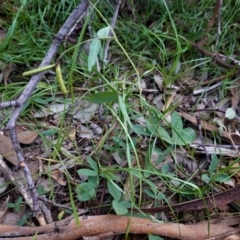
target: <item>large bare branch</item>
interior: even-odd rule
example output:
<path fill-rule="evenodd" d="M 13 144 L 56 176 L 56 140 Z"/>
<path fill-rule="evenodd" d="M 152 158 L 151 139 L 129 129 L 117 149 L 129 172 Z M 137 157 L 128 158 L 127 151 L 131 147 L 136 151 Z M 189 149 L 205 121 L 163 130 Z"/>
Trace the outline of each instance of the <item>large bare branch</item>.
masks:
<path fill-rule="evenodd" d="M 7 225 L 0 225 L 0 237 L 2 237 L 6 240 L 12 239 L 17 240 L 23 239 L 28 240 L 34 239 L 45 240 L 59 239 L 60 240 L 68 240 L 79 239 L 84 236 L 114 235 L 130 233 L 139 234 L 153 234 L 173 238 L 189 240 L 198 239 L 207 239 L 232 233 L 240 230 L 228 226 L 231 226 L 239 223 L 239 218 L 229 218 L 227 221 L 221 220 L 213 222 L 206 221 L 197 224 L 187 225 L 175 223 L 155 222 L 145 218 L 140 218 L 128 216 L 104 215 L 98 216 L 85 216 L 79 217 L 80 225 L 76 224 L 75 219 L 67 219 L 40 227 L 23 227 Z"/>

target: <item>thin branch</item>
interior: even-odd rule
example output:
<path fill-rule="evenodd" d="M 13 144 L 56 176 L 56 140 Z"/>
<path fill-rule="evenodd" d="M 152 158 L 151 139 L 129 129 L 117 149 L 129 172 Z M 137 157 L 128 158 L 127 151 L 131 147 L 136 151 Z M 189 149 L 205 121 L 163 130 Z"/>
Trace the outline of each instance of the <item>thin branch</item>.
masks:
<path fill-rule="evenodd" d="M 113 32 L 112 32 L 115 27 L 116 22 L 118 15 L 119 9 L 121 4 L 121 0 L 116 0 L 115 10 L 111 23 L 111 29 L 109 35 L 110 36 L 114 35 L 113 34 Z M 104 57 L 103 61 L 105 65 L 106 64 L 108 53 L 109 46 L 111 41 L 111 39 L 108 39 L 106 42 L 105 48 L 104 51 Z"/>
<path fill-rule="evenodd" d="M 223 0 L 216 0 L 216 1 L 212 17 L 208 23 L 207 28 L 206 34 L 204 36 L 201 40 L 196 43 L 198 45 L 201 47 L 203 47 L 207 42 L 208 38 L 208 34 L 213 26 L 216 19 L 219 13 L 219 10 L 221 13 L 221 5 L 222 7 L 221 2 Z"/>
<path fill-rule="evenodd" d="M 222 0 L 217 0 L 217 4 L 215 5 L 218 5 L 218 10 L 217 10 L 218 12 L 217 17 L 218 15 L 217 24 L 217 36 L 215 46 L 215 52 L 217 51 L 218 41 L 219 43 L 219 38 L 221 34 L 221 17 L 222 3 L 223 5 Z"/>
<path fill-rule="evenodd" d="M 3 158 L 0 154 L 0 172 L 3 173 L 3 174 L 5 178 L 6 179 L 12 182 L 12 184 L 16 186 L 16 190 L 20 193 L 28 206 L 33 210 L 33 202 L 29 194 L 25 188 L 23 183 L 21 182 L 23 181 L 17 180 L 14 176 L 14 175 L 10 169 L 8 167 L 3 160 Z M 46 224 L 44 218 L 42 214 L 38 214 L 37 216 L 38 222 L 39 220 L 40 225 L 44 225 Z"/>

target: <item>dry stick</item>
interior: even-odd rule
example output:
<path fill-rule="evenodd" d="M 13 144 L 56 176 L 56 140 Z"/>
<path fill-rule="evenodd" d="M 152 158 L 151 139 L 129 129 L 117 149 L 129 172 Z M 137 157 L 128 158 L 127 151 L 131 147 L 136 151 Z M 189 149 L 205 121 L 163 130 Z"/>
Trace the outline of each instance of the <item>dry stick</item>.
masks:
<path fill-rule="evenodd" d="M 17 101 L 13 100 L 10 101 L 2 103 L 0 103 L 0 109 L 11 107 L 18 107 L 19 105 L 19 103 Z"/>
<path fill-rule="evenodd" d="M 208 38 L 208 34 L 213 26 L 216 18 L 217 18 L 219 11 L 221 11 L 221 0 L 216 0 L 216 1 L 212 17 L 210 21 L 208 22 L 207 29 L 205 36 L 199 41 L 196 43 L 201 47 L 203 47 L 207 42 Z"/>
<path fill-rule="evenodd" d="M 217 51 L 218 41 L 219 43 L 219 38 L 221 34 L 221 14 L 222 4 L 222 0 L 217 0 L 216 5 L 218 5 L 218 12 L 217 17 L 218 15 L 217 24 L 217 36 L 215 46 L 215 52 Z"/>
<path fill-rule="evenodd" d="M 240 61 L 230 57 L 228 57 L 222 54 L 216 53 L 218 43 L 221 32 L 221 14 L 222 4 L 222 0 L 216 0 L 215 7 L 213 13 L 213 15 L 211 19 L 208 23 L 207 30 L 205 36 L 199 41 L 195 43 L 193 43 L 191 42 L 190 44 L 197 49 L 203 54 L 207 56 L 213 57 L 216 62 L 216 63 L 225 68 L 230 69 L 234 68 L 237 64 L 238 70 L 240 67 Z M 216 18 L 217 18 L 217 37 L 214 49 L 215 52 L 213 53 L 204 49 L 203 46 L 207 43 L 208 37 L 207 35 L 210 31 L 214 23 Z M 233 62 L 236 65 L 232 65 L 225 62 L 224 60 L 228 60 Z"/>
<path fill-rule="evenodd" d="M 34 214 L 40 212 L 40 207 L 38 201 L 38 194 L 35 187 L 28 167 L 24 161 L 24 156 L 20 145 L 17 136 L 15 128 L 16 122 L 19 116 L 24 104 L 28 99 L 34 90 L 38 83 L 43 77 L 44 73 L 40 73 L 33 76 L 17 100 L 4 103 L 0 103 L 0 109 L 11 106 L 15 107 L 14 111 L 7 125 L 7 130 L 9 130 L 9 135 L 10 135 L 13 146 L 18 158 L 20 166 L 24 172 L 27 182 L 33 201 L 33 208 Z M 89 5 L 88 0 L 82 0 L 82 2 L 75 8 L 66 21 L 57 34 L 45 57 L 39 67 L 42 67 L 50 64 L 53 58 L 56 53 L 59 46 L 65 38 L 68 33 L 77 20 L 84 14 Z"/>
<path fill-rule="evenodd" d="M 20 180 L 20 183 L 14 176 L 12 172 L 8 167 L 3 160 L 3 158 L 0 154 L 0 172 L 3 173 L 4 177 L 8 180 L 12 182 L 12 184 L 16 186 L 16 190 L 21 194 L 25 201 L 32 210 L 33 208 L 33 202 L 31 198 L 28 193 L 24 187 L 24 183 L 23 185 Z M 36 216 L 40 224 L 41 225 L 45 225 L 46 223 L 44 218 L 42 214 L 37 214 L 37 216 Z"/>
<path fill-rule="evenodd" d="M 222 82 L 218 82 L 220 83 L 217 83 L 209 87 L 195 90 L 193 91 L 193 95 L 197 95 L 209 92 L 222 85 Z"/>
<path fill-rule="evenodd" d="M 203 139 L 202 128 L 200 118 L 198 115 L 196 118 L 197 119 L 197 123 L 199 128 L 199 135 L 201 144 L 203 145 Z M 203 146 L 202 146 L 204 150 L 206 157 L 207 162 L 209 165 L 211 161 L 210 160 L 209 154 L 208 153 L 205 147 Z M 203 169 L 199 168 L 200 171 Z"/>
<path fill-rule="evenodd" d="M 111 28 L 109 34 L 109 36 L 112 36 L 113 34 L 113 32 L 112 32 L 115 27 L 116 22 L 118 15 L 119 9 L 121 4 L 121 0 L 117 0 L 116 3 L 115 10 L 111 23 Z M 109 46 L 111 41 L 111 39 L 108 39 L 106 42 L 104 53 L 104 57 L 103 61 L 105 65 L 106 64 L 108 53 Z"/>
<path fill-rule="evenodd" d="M 240 185 L 237 185 L 237 186 L 225 191 L 218 193 L 215 194 L 211 196 L 205 197 L 202 199 L 197 199 L 190 201 L 177 204 L 169 206 L 165 206 L 146 208 L 140 208 L 141 211 L 145 213 L 151 213 L 151 214 L 165 211 L 172 210 L 172 209 L 177 212 L 183 212 L 187 210 L 197 210 L 206 209 L 206 204 L 209 208 L 213 208 L 223 206 L 232 202 L 240 199 Z M 134 209 L 132 210 L 136 212 L 140 210 Z"/>
<path fill-rule="evenodd" d="M 235 67 L 239 69 L 240 69 L 240 62 L 234 59 L 232 59 L 222 54 L 214 53 L 206 50 L 202 47 L 196 43 L 191 42 L 190 44 L 198 50 L 203 54 L 206 56 L 213 57 L 217 64 L 225 68 L 229 69 L 233 69 Z M 236 65 L 229 64 L 224 61 L 223 59 L 234 60 L 234 62 Z"/>
<path fill-rule="evenodd" d="M 118 15 L 119 9 L 121 4 L 121 0 L 117 0 L 116 3 L 114 14 L 111 23 L 111 28 L 109 34 L 109 36 L 112 36 L 113 34 L 113 30 L 115 27 L 116 22 Z M 107 58 L 109 46 L 111 41 L 111 39 L 107 39 L 104 51 L 104 55 L 103 62 L 104 66 L 105 66 L 107 62 Z M 108 125 L 105 120 L 102 116 L 103 112 L 103 106 L 101 103 L 98 108 L 99 117 L 102 121 Z M 100 70 L 100 66 L 98 61 L 97 60 L 97 66 L 99 72 Z M 104 91 L 104 89 L 105 88 L 101 87 L 101 91 Z M 99 80 L 99 84 L 101 85 L 101 80 Z"/>
<path fill-rule="evenodd" d="M 118 15 L 119 9 L 121 4 L 121 0 L 116 0 L 115 10 L 114 13 L 111 23 L 111 28 L 109 34 L 109 36 L 112 36 L 113 34 L 113 32 L 112 32 L 115 27 L 116 22 Z M 104 52 L 103 64 L 106 65 L 107 61 L 108 51 L 110 45 L 111 39 L 107 39 L 105 47 Z M 103 106 L 101 103 L 100 108 L 100 112 L 103 112 Z"/>

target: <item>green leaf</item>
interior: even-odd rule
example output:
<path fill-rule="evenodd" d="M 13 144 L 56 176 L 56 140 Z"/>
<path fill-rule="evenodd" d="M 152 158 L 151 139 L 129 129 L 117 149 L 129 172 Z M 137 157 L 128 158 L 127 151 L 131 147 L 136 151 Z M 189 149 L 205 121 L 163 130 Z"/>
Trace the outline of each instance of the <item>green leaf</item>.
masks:
<path fill-rule="evenodd" d="M 166 142 L 170 144 L 173 144 L 174 142 L 170 136 L 169 136 L 168 132 L 161 127 L 159 126 L 157 129 L 158 134 L 161 139 Z"/>
<path fill-rule="evenodd" d="M 21 113 L 25 111 L 29 106 L 31 102 L 29 98 L 24 104 L 21 110 Z"/>
<path fill-rule="evenodd" d="M 46 100 L 38 97 L 34 97 L 36 98 L 33 98 L 33 102 L 34 102 L 44 105 L 46 105 L 50 102 Z"/>
<path fill-rule="evenodd" d="M 22 217 L 17 223 L 18 226 L 22 226 L 26 223 L 28 218 L 31 217 L 31 213 L 27 213 L 22 216 Z"/>
<path fill-rule="evenodd" d="M 190 143 L 194 141 L 196 137 L 196 131 L 195 133 L 194 129 L 190 128 L 186 128 L 181 130 L 179 128 L 176 132 L 175 130 L 172 135 L 173 135 L 173 139 L 175 143 L 176 144 L 181 145 L 185 145 Z"/>
<path fill-rule="evenodd" d="M 132 174 L 138 178 L 142 178 L 142 174 L 141 171 L 135 168 L 128 168 L 128 172 Z"/>
<path fill-rule="evenodd" d="M 7 206 L 10 208 L 15 208 L 16 206 L 16 204 L 14 203 L 7 203 Z"/>
<path fill-rule="evenodd" d="M 112 205 L 117 215 L 123 215 L 127 213 L 128 211 L 128 210 L 125 205 L 120 202 L 119 202 L 115 200 L 113 200 L 112 203 Z"/>
<path fill-rule="evenodd" d="M 212 154 L 211 159 L 211 163 L 209 167 L 210 175 L 211 176 L 216 170 L 218 166 L 219 160 L 216 155 L 217 154 Z"/>
<path fill-rule="evenodd" d="M 208 174 L 202 174 L 201 178 L 203 182 L 205 182 L 209 183 L 210 182 L 210 178 L 209 178 Z"/>
<path fill-rule="evenodd" d="M 92 72 L 92 68 L 95 64 L 96 63 L 98 54 L 100 50 L 101 45 L 101 41 L 98 39 L 93 39 L 91 43 L 90 44 L 89 50 L 88 63 L 88 71 Z"/>
<path fill-rule="evenodd" d="M 162 166 L 161 170 L 163 174 L 168 174 L 169 172 L 169 164 L 168 163 L 164 163 Z"/>
<path fill-rule="evenodd" d="M 114 200 L 119 201 L 121 199 L 121 195 L 122 195 L 121 191 L 117 185 L 112 182 L 108 181 L 107 180 L 108 189 L 110 194 L 113 196 Z"/>
<path fill-rule="evenodd" d="M 89 176 L 88 178 L 88 182 L 93 188 L 97 188 L 99 184 L 99 176 L 98 175 L 96 176 Z"/>
<path fill-rule="evenodd" d="M 98 165 L 91 157 L 87 156 L 86 159 L 91 168 L 96 172 L 98 172 Z"/>
<path fill-rule="evenodd" d="M 147 178 L 151 176 L 152 174 L 153 169 L 154 171 L 154 167 L 152 165 L 151 161 L 154 145 L 155 147 L 156 141 L 156 137 L 152 144 L 149 145 L 147 152 L 145 161 L 144 170 L 148 170 L 144 172 L 144 176 Z"/>
<path fill-rule="evenodd" d="M 93 170 L 87 169 L 80 169 L 76 171 L 78 172 L 77 173 L 80 175 L 93 176 L 97 176 L 97 172 Z"/>
<path fill-rule="evenodd" d="M 121 97 L 122 96 L 118 96 L 118 101 L 119 107 L 125 119 L 128 123 L 131 128 L 133 128 L 129 117 L 129 114 L 126 109 L 126 106 L 123 101 Z"/>
<path fill-rule="evenodd" d="M 147 195 L 153 199 L 157 198 L 156 197 L 156 195 L 152 190 L 148 189 L 144 189 L 144 191 Z"/>
<path fill-rule="evenodd" d="M 41 132 L 41 135 L 46 136 L 50 136 L 55 134 L 58 133 L 59 129 L 53 128 L 51 129 L 49 129 Z"/>
<path fill-rule="evenodd" d="M 22 197 L 19 197 L 16 202 L 16 205 L 20 205 L 22 202 Z"/>
<path fill-rule="evenodd" d="M 133 129 L 133 131 L 137 134 L 147 136 L 151 136 L 151 134 L 147 128 L 145 127 L 147 126 L 143 126 L 139 124 L 135 124 L 137 125 L 132 125 Z"/>
<path fill-rule="evenodd" d="M 113 91 L 111 92 L 101 92 L 95 93 L 91 95 L 90 96 L 89 98 L 90 102 L 100 104 L 116 101 L 118 96 L 118 93 Z"/>
<path fill-rule="evenodd" d="M 133 206 L 131 203 L 131 202 L 124 200 L 122 202 L 121 200 L 121 205 L 125 206 L 127 208 L 132 208 Z"/>
<path fill-rule="evenodd" d="M 196 135 L 195 131 L 191 128 L 187 128 L 183 129 L 183 125 L 182 120 L 180 116 L 177 112 L 174 111 L 172 114 L 172 120 L 171 124 L 172 130 L 172 136 L 175 143 L 176 144 L 181 145 L 185 145 L 190 143 L 194 141 L 196 137 Z"/>
<path fill-rule="evenodd" d="M 76 194 L 76 195 L 79 201 L 87 201 L 93 198 L 95 194 L 95 188 L 93 188 L 91 184 L 87 183 L 82 183 L 78 185 L 77 186 L 75 190 Z"/>
<path fill-rule="evenodd" d="M 110 35 L 109 34 L 111 28 L 112 27 L 108 26 L 106 27 L 105 27 L 101 29 L 97 32 L 97 36 L 100 38 L 106 38 Z"/>
<path fill-rule="evenodd" d="M 221 174 L 215 174 L 213 178 L 213 181 L 222 183 L 225 182 L 232 180 L 231 179 L 231 177 L 225 174 L 219 173 Z"/>
<path fill-rule="evenodd" d="M 37 191 L 39 195 L 45 195 L 46 193 L 50 191 L 51 190 L 47 191 L 45 190 L 43 185 L 37 185 Z"/>
<path fill-rule="evenodd" d="M 102 46 L 103 45 L 101 45 L 98 56 L 99 56 L 100 60 L 104 61 L 103 60 L 104 56 L 104 50 Z"/>
<path fill-rule="evenodd" d="M 156 235 L 150 235 L 149 233 L 148 238 L 150 240 L 165 240 L 163 238 Z"/>
<path fill-rule="evenodd" d="M 160 138 L 164 141 L 168 143 L 173 144 L 174 142 L 170 136 L 169 135 L 167 131 L 161 127 L 160 127 L 159 123 L 159 119 L 153 116 L 151 118 L 147 119 L 146 120 L 146 125 L 149 132 L 154 136 L 156 136 Z"/>
<path fill-rule="evenodd" d="M 125 149 L 126 148 L 126 144 L 123 140 L 123 139 L 119 137 L 114 136 L 110 138 L 117 144 L 115 144 L 113 145 L 119 146 Z"/>
<path fill-rule="evenodd" d="M 105 178 L 109 181 L 113 180 L 114 181 L 119 182 L 120 180 L 120 178 L 114 174 L 110 172 L 105 171 L 103 172 L 99 175 Z"/>
<path fill-rule="evenodd" d="M 158 189 L 157 188 L 152 181 L 148 180 L 149 179 L 144 179 L 144 182 L 148 184 L 155 195 L 158 193 Z"/>
<path fill-rule="evenodd" d="M 183 129 L 183 125 L 182 120 L 180 116 L 177 112 L 174 111 L 172 114 L 172 118 L 171 123 L 172 129 L 173 127 L 175 131 L 176 128 L 176 131 L 181 130 Z"/>

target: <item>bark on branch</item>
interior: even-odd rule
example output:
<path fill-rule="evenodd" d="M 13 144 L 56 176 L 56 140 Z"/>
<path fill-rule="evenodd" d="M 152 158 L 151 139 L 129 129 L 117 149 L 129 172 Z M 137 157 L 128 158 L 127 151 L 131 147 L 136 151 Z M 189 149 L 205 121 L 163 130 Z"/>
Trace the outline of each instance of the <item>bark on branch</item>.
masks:
<path fill-rule="evenodd" d="M 174 223 L 154 222 L 148 219 L 127 216 L 105 215 L 98 216 L 84 216 L 79 218 L 80 222 L 80 226 L 76 225 L 75 219 L 67 219 L 48 225 L 37 227 L 22 227 L 16 226 L 0 225 L 0 237 L 4 237 L 5 240 L 13 239 L 18 240 L 23 239 L 28 240 L 33 239 L 42 240 L 52 240 L 56 239 L 63 240 L 69 240 L 78 239 L 83 236 L 91 236 L 110 233 L 114 235 L 123 234 L 127 232 L 138 234 L 152 234 L 180 239 L 193 240 L 206 239 L 215 237 L 220 235 L 224 235 L 227 233 L 236 232 L 236 229 L 228 226 L 235 224 L 236 220 L 239 223 L 239 219 L 234 218 L 234 222 L 229 220 L 224 222 L 218 221 L 216 224 L 207 222 L 203 222 L 198 224 L 188 225 Z"/>

